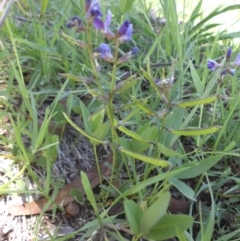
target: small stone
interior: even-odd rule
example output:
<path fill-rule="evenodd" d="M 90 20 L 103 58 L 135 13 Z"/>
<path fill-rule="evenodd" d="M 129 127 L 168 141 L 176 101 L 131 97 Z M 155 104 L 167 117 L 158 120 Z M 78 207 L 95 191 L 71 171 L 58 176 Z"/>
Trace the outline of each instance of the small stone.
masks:
<path fill-rule="evenodd" d="M 72 202 L 68 204 L 67 204 L 65 208 L 66 212 L 67 213 L 72 216 L 75 216 L 79 214 L 80 210 L 78 203 L 75 201 L 73 202 Z"/>

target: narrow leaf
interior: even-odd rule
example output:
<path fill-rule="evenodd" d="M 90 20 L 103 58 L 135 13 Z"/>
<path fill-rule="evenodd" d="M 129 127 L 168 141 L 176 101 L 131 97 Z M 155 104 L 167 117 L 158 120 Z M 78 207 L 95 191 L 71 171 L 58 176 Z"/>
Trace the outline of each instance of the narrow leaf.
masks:
<path fill-rule="evenodd" d="M 217 132 L 220 128 L 221 130 L 221 126 L 212 126 L 214 127 L 204 128 L 190 128 L 182 130 L 175 130 L 167 129 L 171 131 L 171 133 L 175 134 L 176 135 L 189 136 L 204 135 L 211 134 Z"/>
<path fill-rule="evenodd" d="M 160 143 L 157 143 L 158 151 L 162 154 L 168 157 L 176 156 L 180 156 L 180 153 L 177 152 L 169 148 L 168 148 L 164 145 Z"/>
<path fill-rule="evenodd" d="M 89 140 L 96 143 L 102 144 L 105 142 L 87 133 L 78 126 L 64 113 L 63 114 L 64 116 L 69 123 L 78 131 L 83 135 L 87 137 L 88 139 L 89 137 Z"/>
<path fill-rule="evenodd" d="M 41 11 L 40 16 L 42 17 L 44 14 L 46 10 L 48 4 L 48 0 L 42 0 Z"/>
<path fill-rule="evenodd" d="M 194 201 L 196 201 L 196 199 L 194 197 L 195 194 L 192 188 L 191 188 L 186 184 L 180 180 L 179 180 L 175 178 L 172 178 L 169 180 L 171 184 L 175 186 L 183 195 L 190 199 Z"/>
<path fill-rule="evenodd" d="M 214 156 L 211 156 L 204 159 L 200 161 L 196 161 L 184 164 L 180 167 L 175 169 L 187 168 L 188 167 L 189 169 L 175 175 L 176 178 L 183 179 L 187 179 L 195 177 L 200 175 L 208 170 L 224 157 L 224 155 L 218 155 Z"/>
<path fill-rule="evenodd" d="M 175 104 L 179 107 L 187 108 L 185 107 L 193 107 L 199 105 L 203 105 L 211 103 L 217 101 L 219 97 L 216 95 L 212 96 L 211 96 L 204 98 L 194 100 L 186 101 L 177 103 Z"/>
<path fill-rule="evenodd" d="M 155 158 L 154 158 L 147 156 L 136 153 L 123 148 L 124 147 L 119 147 L 119 150 L 124 153 L 132 157 L 140 160 L 145 162 L 156 166 L 163 167 L 171 166 L 171 163 L 167 162 L 167 161 Z"/>
<path fill-rule="evenodd" d="M 99 214 L 95 198 L 93 193 L 92 188 L 87 176 L 84 172 L 81 171 L 81 179 L 83 187 L 89 202 L 90 202 L 96 214 L 99 216 Z"/>

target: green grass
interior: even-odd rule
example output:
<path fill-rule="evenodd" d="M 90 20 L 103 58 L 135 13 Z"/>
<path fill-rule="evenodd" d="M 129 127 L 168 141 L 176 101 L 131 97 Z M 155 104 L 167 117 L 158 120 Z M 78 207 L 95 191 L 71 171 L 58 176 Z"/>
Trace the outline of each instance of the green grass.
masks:
<path fill-rule="evenodd" d="M 189 11 L 188 4 L 182 11 L 175 1 L 163 0 L 158 1 L 161 14 L 166 20 L 165 27 L 149 17 L 149 4 L 144 1 L 115 1 L 110 4 L 101 2 L 101 7 L 104 17 L 109 7 L 113 13 L 110 28 L 114 34 L 124 20 L 129 19 L 133 24 L 133 33 L 131 41 L 121 43 L 116 39 L 108 41 L 100 31 L 96 31 L 86 20 L 84 1 L 75 0 L 59 2 L 24 0 L 22 5 L 15 3 L 0 30 L 1 47 L 0 60 L 1 72 L 0 101 L 1 112 L 0 117 L 0 160 L 3 164 L 6 157 L 12 159 L 9 166 L 0 168 L 1 177 L 0 196 L 7 198 L 22 194 L 28 197 L 35 193 L 47 198 L 49 206 L 66 181 L 61 175 L 57 176 L 53 169 L 59 160 L 59 149 L 65 137 L 64 133 L 70 126 L 78 138 L 83 138 L 84 152 L 89 150 L 100 180 L 98 188 L 92 189 L 91 182 L 84 173 L 77 174 L 81 179 L 85 195 L 78 193 L 77 200 L 88 207 L 91 218 L 78 231 L 81 235 L 81 240 L 85 240 L 96 233 L 101 233 L 103 239 L 112 236 L 116 240 L 164 240 L 175 237 L 182 241 L 187 240 L 240 240 L 239 213 L 239 188 L 240 134 L 239 121 L 240 103 L 239 66 L 230 67 L 237 69 L 234 75 L 221 76 L 221 68 L 214 71 L 207 70 L 207 59 L 215 59 L 226 68 L 234 62 L 239 52 L 239 47 L 235 41 L 230 62 L 225 58 L 228 47 L 232 45 L 240 33 L 219 31 L 216 35 L 216 26 L 210 21 L 221 15 L 229 16 L 239 8 L 239 4 L 220 8 L 202 16 L 201 1 Z M 168 208 L 174 195 L 189 201 L 190 207 L 187 214 L 168 213 Z M 103 148 L 112 154 L 110 178 L 101 177 L 100 162 L 103 157 Z M 97 49 L 102 42 L 109 43 L 113 56 L 110 61 L 105 61 L 97 56 Z M 73 16 L 80 16 L 83 21 L 84 31 L 66 26 Z M 41 220 L 48 206 L 45 207 L 37 219 L 34 232 L 36 240 L 44 225 Z M 67 240 L 76 233 L 70 233 L 58 239 L 52 234 L 51 240 Z M 72 152 L 79 139 L 74 139 L 74 144 L 65 147 L 68 153 Z M 136 57 L 129 54 L 134 45 L 140 49 Z M 111 210 L 116 205 L 121 206 L 120 213 L 112 214 Z M 31 180 L 34 184 L 35 190 L 30 190 L 26 180 Z M 54 217 L 60 215 L 55 206 L 51 213 Z M 119 55 L 128 58 L 126 62 L 119 62 Z M 229 222 L 228 214 L 232 214 Z"/>

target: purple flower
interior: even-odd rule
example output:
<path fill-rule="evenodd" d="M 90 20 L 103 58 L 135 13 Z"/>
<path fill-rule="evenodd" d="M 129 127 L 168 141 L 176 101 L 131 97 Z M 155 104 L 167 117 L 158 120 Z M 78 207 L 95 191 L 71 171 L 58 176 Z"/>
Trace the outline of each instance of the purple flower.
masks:
<path fill-rule="evenodd" d="M 226 61 L 229 61 L 232 53 L 232 49 L 233 48 L 229 47 L 226 53 Z"/>
<path fill-rule="evenodd" d="M 240 54 L 238 54 L 234 62 L 236 64 L 234 65 L 240 66 Z"/>
<path fill-rule="evenodd" d="M 113 62 L 114 59 L 112 55 L 111 50 L 108 44 L 102 43 L 97 50 L 97 51 L 99 54 L 100 58 L 101 58 L 108 62 Z"/>
<path fill-rule="evenodd" d="M 207 68 L 210 70 L 215 70 L 221 66 L 221 65 L 216 62 L 216 61 L 209 59 L 208 58 L 207 64 Z"/>
<path fill-rule="evenodd" d="M 94 27 L 99 30 L 101 30 L 101 31 L 107 39 L 113 39 L 115 36 L 113 32 L 109 29 L 109 26 L 111 22 L 112 14 L 110 10 L 111 9 L 108 9 L 106 19 L 104 23 L 100 18 L 95 18 L 93 22 Z"/>
<path fill-rule="evenodd" d="M 131 53 L 132 56 L 137 55 L 139 51 L 139 48 L 136 46 L 132 48 Z"/>
<path fill-rule="evenodd" d="M 85 3 L 86 16 L 87 19 L 92 21 L 93 20 L 96 18 L 98 18 L 102 16 L 102 11 L 101 13 L 100 5 L 98 0 L 86 0 Z"/>
<path fill-rule="evenodd" d="M 233 76 L 235 73 L 235 69 L 232 69 L 228 68 L 226 69 L 221 72 L 221 76 L 225 76 L 227 73 L 231 74 Z"/>
<path fill-rule="evenodd" d="M 129 20 L 125 20 L 127 21 L 124 21 L 122 25 L 120 27 L 116 35 L 119 41 L 122 42 L 126 41 L 130 41 L 132 37 L 132 32 L 133 26 Z"/>

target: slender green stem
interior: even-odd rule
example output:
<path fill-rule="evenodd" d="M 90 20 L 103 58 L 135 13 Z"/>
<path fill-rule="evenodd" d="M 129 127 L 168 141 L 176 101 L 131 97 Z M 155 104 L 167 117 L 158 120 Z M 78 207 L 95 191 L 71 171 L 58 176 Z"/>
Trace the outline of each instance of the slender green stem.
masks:
<path fill-rule="evenodd" d="M 107 104 L 107 111 L 108 117 L 110 121 L 111 127 L 112 146 L 113 159 L 112 162 L 112 173 L 110 182 L 112 181 L 115 167 L 116 165 L 116 154 L 115 140 L 118 144 L 118 136 L 115 129 L 114 122 L 114 115 L 113 111 L 114 109 L 113 105 L 114 95 L 114 91 L 116 79 L 117 64 L 118 54 L 119 43 L 116 39 L 115 46 L 114 57 L 114 61 L 112 73 L 111 84 L 109 95 L 109 98 Z"/>
<path fill-rule="evenodd" d="M 99 179 L 100 184 L 102 185 L 102 177 L 100 168 L 98 158 L 96 146 L 95 144 L 93 148 L 94 148 L 94 155 L 97 168 Z"/>
<path fill-rule="evenodd" d="M 93 57 L 92 41 L 92 37 L 91 28 L 90 24 L 87 24 L 87 38 L 88 46 L 87 50 L 88 48 L 88 53 L 91 64 L 92 69 L 94 77 L 95 77 L 95 80 L 99 90 L 100 90 L 101 94 L 103 94 L 103 90 L 99 79 L 98 77 L 98 73 Z"/>
<path fill-rule="evenodd" d="M 112 93 L 113 95 L 113 91 L 116 83 L 116 78 L 117 64 L 118 66 L 117 62 L 118 56 L 119 42 L 117 39 L 115 43 L 114 57 L 114 61 L 112 73 L 111 84 L 111 96 L 113 99 Z"/>

